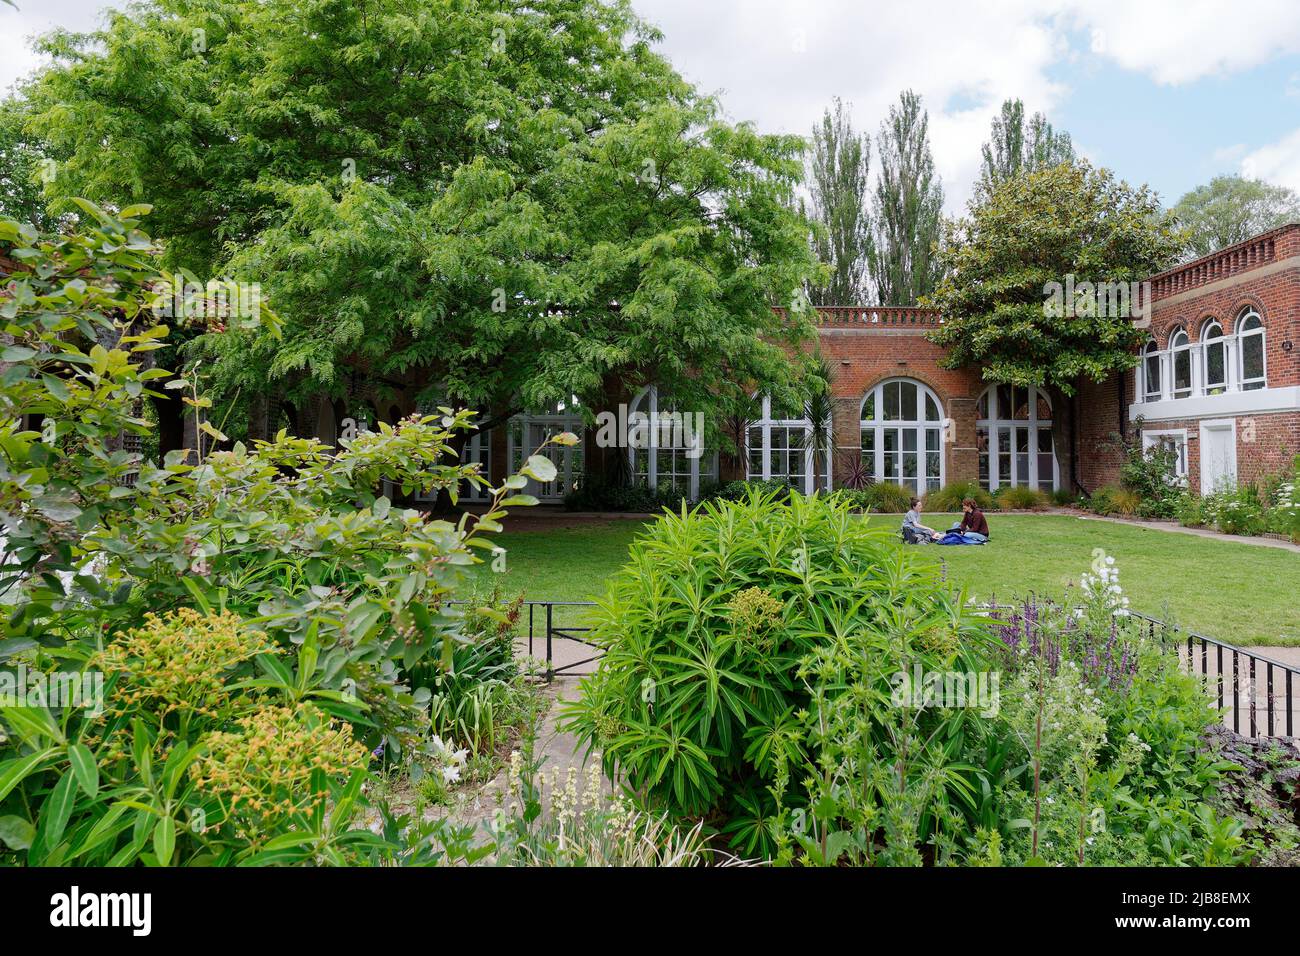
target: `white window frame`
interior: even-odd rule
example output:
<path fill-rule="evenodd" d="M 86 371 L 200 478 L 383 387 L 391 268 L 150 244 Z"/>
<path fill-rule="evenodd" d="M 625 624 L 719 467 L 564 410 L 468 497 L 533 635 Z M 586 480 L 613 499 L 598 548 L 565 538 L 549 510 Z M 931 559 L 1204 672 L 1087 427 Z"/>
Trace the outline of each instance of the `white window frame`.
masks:
<path fill-rule="evenodd" d="M 1201 379 L 1201 390 L 1204 395 L 1221 394 L 1229 390 L 1232 376 L 1231 371 L 1229 339 L 1225 334 L 1222 325 L 1217 319 L 1209 318 L 1202 324 L 1199 336 L 1200 344 L 1202 372 Z M 1211 383 L 1209 355 L 1213 347 L 1222 348 L 1222 381 Z M 1213 329 L 1218 329 L 1218 335 L 1212 338 L 1208 336 Z M 1216 394 L 1212 389 L 1220 389 Z"/>
<path fill-rule="evenodd" d="M 948 424 L 943 403 L 937 394 L 924 383 L 916 379 L 900 376 L 883 380 L 872 386 L 863 397 L 860 405 L 859 422 L 859 436 L 869 429 L 873 432 L 873 449 L 872 460 L 869 464 L 872 480 L 879 482 L 889 481 L 912 489 L 917 495 L 924 495 L 928 491 L 932 480 L 937 481 L 936 488 L 942 487 L 946 480 L 946 439 Z M 918 472 L 915 480 L 885 478 L 884 473 L 884 434 L 887 429 L 914 430 L 916 435 Z M 913 384 L 917 390 L 917 418 L 906 420 L 885 420 L 884 415 L 884 395 L 886 386 L 895 383 Z M 938 462 L 939 474 L 935 479 L 927 474 L 926 460 L 930 452 L 927 446 L 927 434 L 928 430 L 937 430 L 939 434 Z M 926 419 L 926 397 L 933 400 L 938 416 L 937 420 Z M 868 419 L 863 416 L 867 404 L 874 397 L 873 418 Z M 901 448 L 896 454 L 904 454 Z M 865 448 L 861 453 L 865 458 Z"/>
<path fill-rule="evenodd" d="M 1165 356 L 1155 339 L 1151 339 L 1144 347 L 1141 355 L 1142 359 L 1141 370 L 1142 393 L 1139 397 L 1139 401 L 1153 402 L 1162 400 L 1164 395 L 1165 373 Z M 1159 376 L 1154 392 L 1151 388 L 1148 361 L 1154 357 Z"/>
<path fill-rule="evenodd" d="M 572 396 L 568 402 L 562 401 L 543 412 L 527 413 L 513 416 L 507 424 L 507 460 L 512 474 L 519 471 L 526 456 L 532 454 L 540 442 L 533 442 L 528 435 L 535 428 L 549 436 L 568 431 L 581 436 L 586 426 L 577 398 Z M 556 502 L 564 499 L 565 495 L 579 487 L 583 476 L 583 452 L 581 446 L 561 446 L 550 444 L 539 453 L 554 461 L 558 475 L 550 482 L 540 483 L 530 478 L 524 491 L 542 501 Z"/>
<path fill-rule="evenodd" d="M 1189 453 L 1187 439 L 1187 428 L 1179 429 L 1168 429 L 1146 430 L 1142 431 L 1142 447 L 1144 453 L 1156 444 L 1166 440 L 1171 441 L 1177 448 L 1179 452 L 1179 458 L 1174 471 L 1181 484 L 1186 485 L 1189 473 Z"/>
<path fill-rule="evenodd" d="M 642 388 L 629 405 L 629 420 L 633 413 L 640 411 L 646 414 L 651 425 L 648 429 L 648 447 L 644 449 L 629 446 L 627 450 L 629 469 L 634 481 L 638 480 L 636 457 L 637 451 L 645 451 L 647 455 L 647 469 L 644 480 L 650 489 L 657 489 L 659 484 L 659 428 L 654 426 L 660 413 L 658 386 L 650 385 Z M 690 464 L 686 497 L 692 500 L 698 499 L 702 480 L 714 480 L 718 474 L 718 458 L 716 449 L 711 453 L 705 446 L 697 457 L 687 457 Z M 696 440 L 703 442 L 705 436 L 699 435 Z M 671 453 L 675 449 L 665 449 Z"/>
<path fill-rule="evenodd" d="M 826 435 L 825 475 L 820 476 L 820 483 L 816 474 L 816 455 L 812 440 L 814 428 L 810 419 L 806 416 L 800 419 L 776 419 L 772 417 L 772 403 L 769 395 L 762 395 L 761 400 L 761 417 L 749 423 L 745 438 L 745 459 L 746 476 L 748 480 L 772 480 L 771 463 L 773 447 L 772 436 L 773 429 L 802 430 L 803 438 L 803 467 L 800 474 L 787 477 L 798 478 L 797 484 L 792 481 L 791 485 L 805 494 L 811 494 L 820 485 L 822 489 L 830 491 L 831 485 L 830 463 L 833 452 L 831 423 L 827 422 Z M 757 475 L 752 468 L 750 437 L 753 429 L 761 429 L 761 446 L 758 450 L 761 456 L 761 467 Z"/>
<path fill-rule="evenodd" d="M 1171 334 L 1169 341 L 1169 384 L 1168 393 L 1171 399 L 1178 399 L 1191 397 L 1197 394 L 1197 363 L 1192 344 L 1186 330 L 1180 327 Z M 1180 353 L 1187 353 L 1189 367 L 1188 386 L 1185 391 L 1180 392 L 1177 385 L 1177 364 Z M 1181 336 L 1182 344 L 1174 343 Z"/>
<path fill-rule="evenodd" d="M 1247 306 L 1239 313 L 1235 325 L 1237 345 L 1236 351 L 1237 355 L 1236 370 L 1239 389 L 1245 391 L 1252 391 L 1267 388 L 1267 350 L 1266 327 L 1261 314 L 1252 306 Z M 1259 378 L 1246 379 L 1244 360 L 1247 340 L 1256 337 L 1260 339 L 1262 374 Z M 1242 326 L 1252 318 L 1258 323 L 1257 327 L 1242 331 Z"/>
<path fill-rule="evenodd" d="M 1028 390 L 1029 419 L 1012 419 L 1010 409 L 1004 416 L 998 402 L 997 385 L 992 385 L 983 392 L 977 402 L 977 416 L 980 403 L 987 403 L 988 416 L 976 419 L 977 435 L 981 429 L 987 431 L 989 464 L 987 490 L 994 492 L 1003 486 L 996 463 L 999 435 L 1004 430 L 1027 428 L 1029 432 L 1029 475 L 1020 475 L 1013 441 L 1011 452 L 1011 478 L 1008 487 L 1029 487 L 1037 489 L 1041 487 L 1038 458 L 1039 428 L 1052 429 L 1054 424 L 1053 418 L 1044 419 L 1038 418 L 1038 398 L 1042 398 L 1053 412 L 1050 396 L 1042 390 L 1032 386 L 1009 386 Z M 1060 470 L 1053 440 L 1051 486 L 1053 491 L 1060 488 Z"/>

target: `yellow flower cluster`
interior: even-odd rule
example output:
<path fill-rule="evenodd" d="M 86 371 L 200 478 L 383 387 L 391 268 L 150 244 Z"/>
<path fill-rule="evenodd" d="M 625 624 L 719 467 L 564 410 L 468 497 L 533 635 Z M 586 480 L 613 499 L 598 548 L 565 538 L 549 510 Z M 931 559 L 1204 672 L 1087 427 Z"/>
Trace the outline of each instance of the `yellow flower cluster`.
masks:
<path fill-rule="evenodd" d="M 255 837 L 259 831 L 272 831 L 276 818 L 313 811 L 329 797 L 326 788 L 312 789 L 311 779 L 316 770 L 339 783 L 367 766 L 369 757 L 365 747 L 354 739 L 349 727 L 331 719 L 310 703 L 294 708 L 277 706 L 264 708 L 236 721 L 239 731 L 211 733 L 203 739 L 207 752 L 190 767 L 190 776 L 199 789 L 222 800 L 229 815 L 243 835 Z"/>
<path fill-rule="evenodd" d="M 748 638 L 752 638 L 769 630 L 781 622 L 784 608 L 783 603 L 759 587 L 750 587 L 738 593 L 727 606 L 738 631 Z"/>
<path fill-rule="evenodd" d="M 232 696 L 224 681 L 233 667 L 260 654 L 279 651 L 262 632 L 245 628 L 240 617 L 230 612 L 205 615 L 191 608 L 180 608 L 161 617 L 149 612 L 143 626 L 116 635 L 115 640 L 94 658 L 93 665 L 109 675 L 116 673 L 120 675 L 107 706 L 108 713 L 119 714 L 146 708 L 157 713 L 160 721 L 173 711 L 217 718 L 219 706 Z"/>

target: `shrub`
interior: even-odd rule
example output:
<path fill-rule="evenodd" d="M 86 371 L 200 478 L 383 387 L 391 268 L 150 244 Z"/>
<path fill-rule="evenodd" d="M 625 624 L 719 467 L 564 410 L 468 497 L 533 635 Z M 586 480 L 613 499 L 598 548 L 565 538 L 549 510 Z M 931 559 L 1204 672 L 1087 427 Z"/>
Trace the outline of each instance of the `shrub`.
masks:
<path fill-rule="evenodd" d="M 1061 507 L 1065 507 L 1073 505 L 1077 502 L 1077 498 L 1075 494 L 1069 490 L 1064 488 L 1060 488 L 1053 491 L 1051 495 L 1052 503 Z"/>
<path fill-rule="evenodd" d="M 1167 519 L 1176 516 L 1184 491 L 1184 483 L 1177 475 L 1178 451 L 1164 442 L 1157 442 L 1144 449 L 1137 441 L 1124 442 L 1125 460 L 1120 469 L 1121 485 L 1139 496 L 1140 502 L 1134 512 L 1145 518 Z"/>
<path fill-rule="evenodd" d="M 942 488 L 927 493 L 924 500 L 924 510 L 931 512 L 961 512 L 963 499 L 972 498 L 982 511 L 994 510 L 993 497 L 975 481 L 949 483 Z"/>
<path fill-rule="evenodd" d="M 332 719 L 313 702 L 325 699 L 314 692 L 264 678 L 283 671 L 279 649 L 229 611 L 212 616 L 182 609 L 145 619 L 143 625 L 112 637 L 103 650 L 80 657 L 78 676 L 104 674 L 102 712 L 93 707 L 0 706 L 0 718 L 11 736 L 4 744 L 16 757 L 5 763 L 7 795 L 0 807 L 7 824 L 3 840 L 30 865 L 227 864 L 251 861 L 277 862 L 267 845 L 282 834 L 299 833 L 299 862 L 341 863 L 353 858 L 347 846 L 369 755 L 346 724 Z M 36 654 L 30 665 L 46 672 L 52 661 Z M 66 650 L 56 658 L 64 671 L 77 654 Z M 319 811 L 331 804 L 336 808 L 327 821 Z M 302 648 L 299 658 L 314 655 L 314 648 Z"/>
<path fill-rule="evenodd" d="M 1119 516 L 1130 517 L 1136 515 L 1143 501 L 1136 492 L 1116 485 L 1108 485 L 1097 488 L 1087 500 L 1087 507 L 1095 513 L 1105 516 Z"/>
<path fill-rule="evenodd" d="M 997 491 L 993 498 L 996 508 L 1001 511 L 1020 510 L 1040 510 L 1048 506 L 1049 500 L 1046 494 L 1038 489 L 1022 486 L 1004 486 Z"/>
<path fill-rule="evenodd" d="M 1263 532 L 1266 526 L 1263 506 L 1254 485 L 1244 485 L 1234 491 L 1223 491 L 1208 496 L 1203 500 L 1207 522 L 1212 522 L 1221 533 L 1254 536 Z"/>
<path fill-rule="evenodd" d="M 747 499 L 752 493 L 769 494 L 777 500 L 782 500 L 796 492 L 790 484 L 784 481 L 773 479 L 764 480 L 754 479 L 739 479 L 726 482 L 714 482 L 706 489 L 701 487 L 700 501 L 715 500 L 738 501 Z"/>
<path fill-rule="evenodd" d="M 773 845 L 769 820 L 780 811 L 772 789 L 784 774 L 798 783 L 806 769 L 808 708 L 815 696 L 830 694 L 806 663 L 812 653 L 855 635 L 843 661 L 871 661 L 873 686 L 884 685 L 906 658 L 970 653 L 962 641 L 977 629 L 928 564 L 919 564 L 890 544 L 890 536 L 854 519 L 847 505 L 837 499 L 753 495 L 743 502 L 711 502 L 687 515 L 664 515 L 633 543 L 627 564 L 614 575 L 594 617 L 591 637 L 606 652 L 596 673 L 583 681 L 579 699 L 566 709 L 566 724 L 585 742 L 600 751 L 611 774 L 616 770 L 651 811 L 710 819 L 747 852 Z M 801 805 L 807 799 L 786 791 L 784 806 Z"/>
<path fill-rule="evenodd" d="M 566 509 L 572 511 L 593 511 L 647 513 L 656 513 L 665 508 L 674 511 L 679 510 L 685 497 L 675 486 L 665 483 L 655 490 L 644 484 L 633 484 L 597 481 L 586 484 L 566 495 L 563 502 Z"/>
<path fill-rule="evenodd" d="M 1177 521 L 1184 527 L 1201 527 L 1207 525 L 1204 500 L 1201 496 L 1191 493 L 1187 493 L 1179 501 L 1175 515 Z"/>

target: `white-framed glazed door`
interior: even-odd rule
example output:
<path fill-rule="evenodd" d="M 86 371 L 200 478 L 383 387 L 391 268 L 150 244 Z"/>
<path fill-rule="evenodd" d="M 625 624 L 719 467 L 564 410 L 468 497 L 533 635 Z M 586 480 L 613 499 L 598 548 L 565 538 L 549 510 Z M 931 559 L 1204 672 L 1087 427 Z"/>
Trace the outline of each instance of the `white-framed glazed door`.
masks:
<path fill-rule="evenodd" d="M 1235 419 L 1222 419 L 1202 422 L 1200 426 L 1200 467 L 1201 491 L 1203 495 L 1227 488 L 1235 488 L 1237 475 L 1235 424 Z"/>

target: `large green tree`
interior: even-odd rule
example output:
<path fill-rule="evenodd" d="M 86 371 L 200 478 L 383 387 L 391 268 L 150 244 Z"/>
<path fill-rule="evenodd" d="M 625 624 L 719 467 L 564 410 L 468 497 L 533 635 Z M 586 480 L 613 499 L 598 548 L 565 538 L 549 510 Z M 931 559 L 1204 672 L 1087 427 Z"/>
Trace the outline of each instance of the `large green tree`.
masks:
<path fill-rule="evenodd" d="M 982 162 L 980 178 L 976 188 L 977 194 L 987 195 L 996 185 L 1023 172 L 1030 172 L 1046 167 L 1075 161 L 1075 153 L 1070 135 L 1063 131 L 1057 132 L 1042 113 L 1035 113 L 1026 121 L 1023 102 L 1019 99 L 1007 99 L 1002 105 L 1000 113 L 991 123 L 990 139 L 982 148 Z"/>
<path fill-rule="evenodd" d="M 935 170 L 928 137 L 928 116 L 922 106 L 920 96 L 909 90 L 902 93 L 898 105 L 892 106 L 876 140 L 880 167 L 876 188 L 872 220 L 874 238 L 870 250 L 870 269 L 878 303 L 885 306 L 913 306 L 933 290 L 941 272 L 934 248 L 942 235 L 943 188 Z"/>
<path fill-rule="evenodd" d="M 1140 315 L 1142 299 L 1129 303 L 1130 315 L 1117 314 L 1107 300 L 1100 309 L 1087 304 L 1083 282 L 1130 288 L 1172 264 L 1181 248 L 1182 236 L 1161 214 L 1157 196 L 1146 187 L 1133 188 L 1107 171 L 1081 161 L 1044 168 L 1005 180 L 971 208 L 969 216 L 951 223 L 941 253 L 945 276 L 927 303 L 943 312 L 945 323 L 930 336 L 948 349 L 944 363 L 949 367 L 974 366 L 986 381 L 1044 388 L 1053 396 L 1058 420 L 1084 381 L 1101 382 L 1136 365 L 1136 349 L 1148 334 L 1133 320 Z M 1054 430 L 1059 461 L 1068 460 L 1062 427 Z M 1073 307 L 1065 308 L 1060 294 L 1067 285 L 1079 291 Z"/>
<path fill-rule="evenodd" d="M 1187 192 L 1169 212 L 1187 232 L 1188 240 L 1182 256 L 1187 260 L 1191 260 L 1244 240 L 1272 228 L 1291 222 L 1300 222 L 1300 195 L 1288 188 L 1236 175 L 1215 177 L 1208 183 Z"/>
<path fill-rule="evenodd" d="M 382 393 L 395 382 L 415 378 L 441 397 L 504 415 L 575 394 L 592 401 L 618 376 L 656 380 L 686 408 L 714 408 L 753 381 L 788 377 L 782 344 L 809 331 L 798 310 L 771 310 L 801 289 L 815 268 L 806 223 L 792 207 L 792 186 L 801 174 L 802 140 L 729 124 L 651 48 L 658 36 L 635 17 L 626 0 L 365 0 L 145 0 L 93 35 L 53 34 L 41 42 L 54 64 L 26 89 L 29 129 L 43 137 L 60 165 L 50 195 L 86 195 L 118 203 L 148 196 L 169 266 L 260 282 L 286 324 L 283 339 L 228 333 L 213 343 L 215 384 L 234 395 L 277 393 L 298 410 L 323 395 Z"/>
<path fill-rule="evenodd" d="M 867 272 L 872 238 L 870 219 L 870 137 L 854 131 L 851 116 L 837 97 L 832 110 L 828 108 L 814 129 L 808 166 L 808 183 L 812 199 L 810 218 L 819 226 L 814 241 L 818 258 L 830 268 L 825 282 L 814 285 L 811 291 L 812 301 L 819 305 L 852 305 L 865 303 L 869 295 Z"/>

